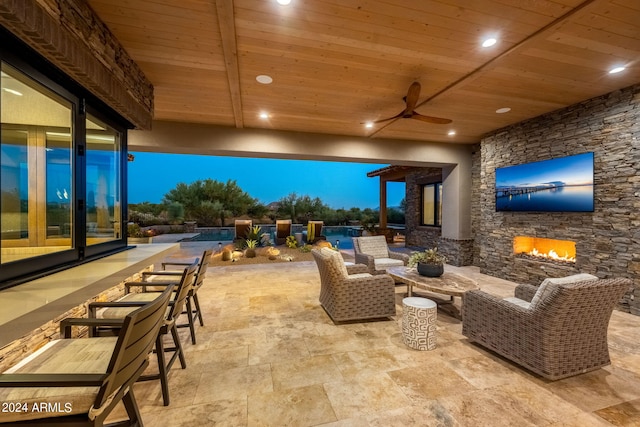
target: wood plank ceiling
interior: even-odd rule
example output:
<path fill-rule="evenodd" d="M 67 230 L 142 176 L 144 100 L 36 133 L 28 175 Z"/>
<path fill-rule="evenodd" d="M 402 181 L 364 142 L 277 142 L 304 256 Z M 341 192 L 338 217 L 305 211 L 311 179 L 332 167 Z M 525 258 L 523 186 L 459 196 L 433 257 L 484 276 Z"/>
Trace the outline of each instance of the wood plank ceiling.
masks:
<path fill-rule="evenodd" d="M 281 6 L 273 0 L 88 0 L 91 5 L 155 85 L 155 119 L 231 126 L 457 143 L 476 143 L 487 132 L 640 82 L 640 0 L 292 0 L 289 6 Z M 434 124 L 402 118 L 366 129 L 361 123 L 394 116 L 405 108 L 403 97 L 414 80 L 423 85 L 416 110 L 421 114 L 452 119 L 451 124 Z M 256 82 L 256 75 L 271 75 L 274 83 L 267 85 Z M 488 37 L 498 38 L 494 47 L 482 48 L 481 42 Z M 608 70 L 621 64 L 628 68 L 619 74 L 608 74 Z M 497 108 L 512 108 L 508 113 L 496 114 Z M 270 114 L 267 120 L 259 118 L 262 111 Z"/>

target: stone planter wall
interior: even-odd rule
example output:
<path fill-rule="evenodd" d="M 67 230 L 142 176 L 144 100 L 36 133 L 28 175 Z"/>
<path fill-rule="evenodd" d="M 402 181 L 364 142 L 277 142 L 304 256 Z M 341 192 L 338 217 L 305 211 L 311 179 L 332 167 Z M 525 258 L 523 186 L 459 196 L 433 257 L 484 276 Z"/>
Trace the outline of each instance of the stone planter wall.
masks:
<path fill-rule="evenodd" d="M 594 274 L 600 277 L 628 277 L 640 284 L 640 145 L 640 85 L 635 85 L 498 131 L 482 140 L 479 173 L 474 172 L 473 207 L 479 207 L 479 213 L 474 212 L 472 219 L 475 236 L 475 261 L 483 273 L 523 283 L 539 284 L 544 277 L 555 277 L 581 272 Z M 589 213 L 553 213 L 495 212 L 495 168 L 594 151 L 595 212 Z M 558 266 L 547 262 L 516 258 L 513 254 L 513 239 L 517 234 L 576 241 L 577 257 L 575 266 Z M 633 304 L 634 298 L 628 297 L 627 302 Z"/>

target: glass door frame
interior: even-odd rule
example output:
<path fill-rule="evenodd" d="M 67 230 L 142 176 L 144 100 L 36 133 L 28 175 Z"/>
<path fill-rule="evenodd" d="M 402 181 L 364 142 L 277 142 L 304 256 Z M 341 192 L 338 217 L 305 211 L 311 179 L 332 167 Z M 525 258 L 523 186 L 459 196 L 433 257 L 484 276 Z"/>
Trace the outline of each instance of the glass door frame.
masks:
<path fill-rule="evenodd" d="M 119 159 L 120 163 L 120 219 L 127 218 L 127 174 L 127 129 L 134 128 L 131 124 L 92 94 L 67 76 L 14 36 L 0 28 L 0 61 L 12 67 L 69 102 L 71 106 L 72 139 L 71 150 L 72 195 L 71 206 L 72 225 L 71 236 L 71 248 L 48 254 L 36 256 L 2 264 L 0 271 L 0 290 L 5 288 L 104 256 L 108 254 L 127 249 L 126 229 L 121 228 L 120 237 L 110 241 L 87 246 L 86 238 L 86 110 L 119 132 L 121 136 Z"/>
<path fill-rule="evenodd" d="M 127 162 L 127 129 L 116 121 L 110 116 L 104 113 L 104 109 L 95 108 L 92 104 L 86 106 L 86 112 L 91 115 L 102 121 L 120 133 L 120 149 L 119 153 L 120 173 L 119 191 L 120 197 L 120 238 L 105 242 L 89 245 L 86 244 L 86 210 L 82 210 L 83 220 L 82 228 L 83 244 L 84 242 L 83 253 L 83 257 L 93 257 L 105 252 L 114 251 L 127 245 L 126 221 L 127 215 Z M 83 182 L 78 185 L 82 185 L 83 197 L 86 197 L 86 163 L 83 169 Z M 87 114 L 83 115 L 83 139 L 82 143 L 85 144 L 85 139 L 86 131 L 85 127 Z M 82 162 L 86 161 L 85 155 Z"/>

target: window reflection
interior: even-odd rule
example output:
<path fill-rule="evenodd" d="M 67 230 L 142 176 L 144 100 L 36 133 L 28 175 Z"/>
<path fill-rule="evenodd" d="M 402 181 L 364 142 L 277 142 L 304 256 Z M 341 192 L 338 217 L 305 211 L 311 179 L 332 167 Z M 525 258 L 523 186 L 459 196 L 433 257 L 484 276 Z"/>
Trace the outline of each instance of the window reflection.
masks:
<path fill-rule="evenodd" d="M 431 184 L 423 185 L 422 190 L 422 225 L 429 225 L 440 226 L 442 223 L 442 183 Z"/>
<path fill-rule="evenodd" d="M 87 233 L 87 244 L 94 244 L 120 238 L 120 194 L 119 190 L 121 181 L 119 163 L 120 165 L 120 137 L 119 133 L 93 116 L 89 115 L 86 122 L 87 133 L 86 137 L 87 151 L 86 149 L 87 209 L 86 227 Z"/>
<path fill-rule="evenodd" d="M 46 216 L 47 238 L 67 238 L 71 237 L 72 223 L 71 211 L 72 203 L 71 151 L 71 138 L 70 133 L 47 131 L 45 152 L 46 160 Z"/>
<path fill-rule="evenodd" d="M 72 248 L 73 219 L 72 144 L 72 104 L 3 62 L 1 67 L 0 118 L 2 125 L 0 132 L 1 172 L 0 188 L 2 196 L 0 200 L 1 221 L 0 262 L 5 263 Z"/>
<path fill-rule="evenodd" d="M 1 234 L 2 241 L 9 240 L 15 241 L 28 238 L 28 205 L 29 195 L 27 159 L 27 131 L 12 129 L 8 126 L 3 125 L 1 133 L 2 137 L 2 148 L 0 152 L 0 178 L 1 188 L 0 205 L 2 209 Z"/>

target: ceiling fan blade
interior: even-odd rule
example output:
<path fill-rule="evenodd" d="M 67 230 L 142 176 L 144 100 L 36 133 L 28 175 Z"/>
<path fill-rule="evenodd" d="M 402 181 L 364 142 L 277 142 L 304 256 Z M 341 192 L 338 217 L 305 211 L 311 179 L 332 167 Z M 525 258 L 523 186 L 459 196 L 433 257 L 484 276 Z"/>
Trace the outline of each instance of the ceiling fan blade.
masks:
<path fill-rule="evenodd" d="M 450 119 L 441 118 L 423 115 L 413 112 L 413 115 L 410 117 L 413 119 L 436 124 L 447 124 L 452 122 L 452 120 Z"/>
<path fill-rule="evenodd" d="M 407 96 L 405 98 L 406 108 L 404 112 L 406 116 L 406 114 L 411 114 L 415 108 L 417 104 L 419 98 L 421 87 L 420 83 L 415 82 L 411 84 L 408 90 Z"/>
<path fill-rule="evenodd" d="M 373 121 L 370 122 L 374 124 L 386 122 L 392 120 L 402 117 L 404 115 L 404 111 L 400 113 L 392 117 L 391 117 L 384 119 Z"/>

